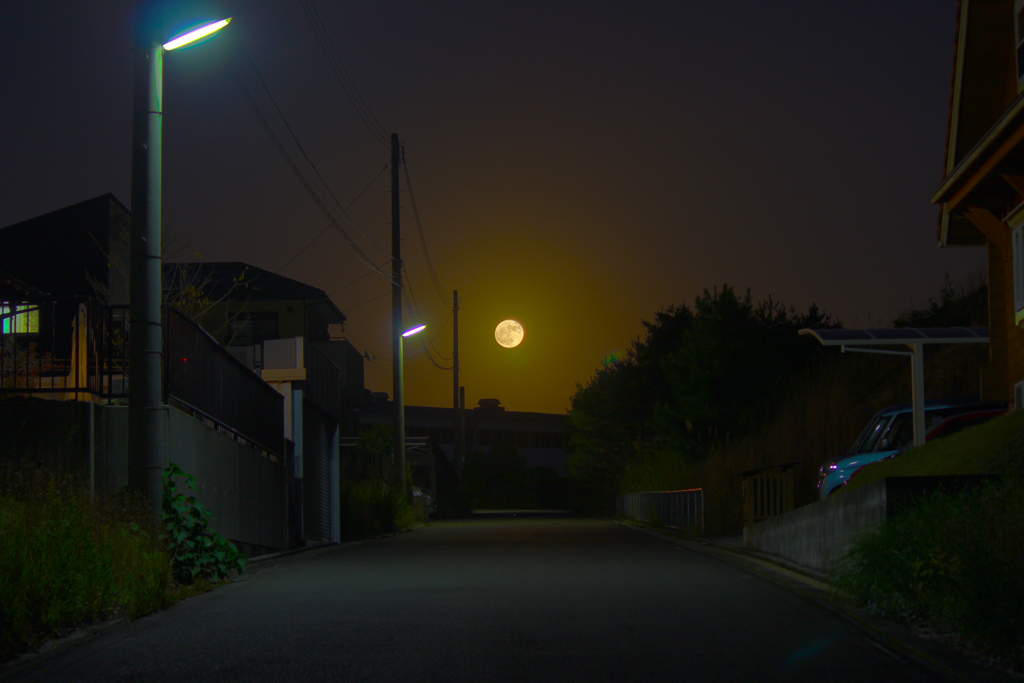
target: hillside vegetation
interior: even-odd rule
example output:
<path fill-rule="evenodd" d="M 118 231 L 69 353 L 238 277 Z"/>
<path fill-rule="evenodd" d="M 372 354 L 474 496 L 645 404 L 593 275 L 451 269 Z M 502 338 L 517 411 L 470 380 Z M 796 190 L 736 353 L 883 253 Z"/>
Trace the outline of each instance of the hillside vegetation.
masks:
<path fill-rule="evenodd" d="M 708 533 L 739 533 L 742 528 L 742 472 L 783 464 L 795 464 L 797 506 L 816 500 L 817 469 L 824 461 L 847 450 L 868 419 L 880 408 L 910 401 L 910 364 L 902 357 L 841 353 L 797 332 L 800 328 L 841 328 L 841 321 L 814 306 L 802 314 L 769 298 L 757 303 L 728 286 L 702 292 L 691 309 L 685 305 L 673 306 L 645 322 L 646 332 L 620 361 L 599 370 L 586 384 L 577 387 L 568 416 L 571 452 L 568 471 L 588 491 L 591 508 L 608 511 L 617 492 L 704 487 Z M 927 398 L 976 398 L 980 368 L 988 359 L 984 344 L 928 348 L 925 360 Z M 895 326 L 986 325 L 985 287 L 956 288 L 946 279 L 938 300 L 900 315 Z"/>

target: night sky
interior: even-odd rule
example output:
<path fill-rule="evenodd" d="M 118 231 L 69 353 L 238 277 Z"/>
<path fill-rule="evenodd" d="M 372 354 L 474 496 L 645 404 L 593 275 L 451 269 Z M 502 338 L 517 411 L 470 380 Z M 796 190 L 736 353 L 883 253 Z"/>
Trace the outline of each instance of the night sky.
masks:
<path fill-rule="evenodd" d="M 936 248 L 937 209 L 927 199 L 941 177 L 955 31 L 955 0 L 641 3 L 314 2 L 325 29 L 363 99 L 384 130 L 401 135 L 430 254 L 445 295 L 459 289 L 463 380 L 469 408 L 491 396 L 511 410 L 564 412 L 577 382 L 586 382 L 606 354 L 625 350 L 655 312 L 724 283 L 804 309 L 813 302 L 851 326 L 888 326 L 900 311 L 936 296 L 946 271 L 959 283 L 980 277 L 984 250 Z M 238 83 L 244 84 L 290 154 L 335 213 L 338 208 L 292 140 L 253 67 L 254 63 L 289 125 L 336 199 L 346 206 L 367 187 L 341 223 L 378 265 L 390 254 L 390 204 L 389 151 L 362 121 L 324 58 L 300 0 L 178 4 L 201 18 L 235 17 L 213 41 L 165 56 L 164 211 L 166 238 L 182 260 L 243 261 L 323 288 L 348 317 L 349 340 L 375 360 L 366 364 L 366 387 L 391 393 L 390 284 L 365 266 L 332 228 L 297 256 L 328 224 L 260 126 Z M 5 2 L 0 7 L 0 227 L 109 192 L 130 206 L 133 4 L 127 0 L 80 2 Z M 403 252 L 418 308 L 441 365 L 451 364 L 451 314 L 432 286 L 403 179 Z M 451 406 L 452 374 L 436 369 L 415 341 L 406 344 L 406 403 Z M 495 344 L 494 327 L 505 316 L 521 320 L 528 336 L 522 346 L 508 351 Z"/>

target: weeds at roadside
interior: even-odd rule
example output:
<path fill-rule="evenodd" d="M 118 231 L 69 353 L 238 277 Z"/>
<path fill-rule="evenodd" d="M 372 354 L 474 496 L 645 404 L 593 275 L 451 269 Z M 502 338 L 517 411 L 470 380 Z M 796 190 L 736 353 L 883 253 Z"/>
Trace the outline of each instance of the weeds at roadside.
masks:
<path fill-rule="evenodd" d="M 195 479 L 173 464 L 164 471 L 164 512 L 162 522 L 156 523 L 146 502 L 128 491 L 113 495 L 90 494 L 88 488 L 71 476 L 29 464 L 4 463 L 0 471 L 0 609 L 0 661 L 11 659 L 67 632 L 108 619 L 123 617 L 133 620 L 181 600 L 209 591 L 246 563 L 233 544 L 209 529 L 209 511 L 192 495 L 177 491 L 178 481 L 197 494 Z"/>
<path fill-rule="evenodd" d="M 134 618 L 161 608 L 167 604 L 171 565 L 145 503 L 129 495 L 95 497 L 71 477 L 36 468 L 6 466 L 0 476 L 0 618 L 0 660 L 7 660 L 69 629 L 120 616 Z"/>
<path fill-rule="evenodd" d="M 832 585 L 871 609 L 891 618 L 917 623 L 926 622 L 961 640 L 964 644 L 997 660 L 1002 668 L 1019 672 L 1024 670 L 1024 583 L 1020 578 L 1024 572 L 1024 491 L 1020 477 L 1007 477 L 986 483 L 976 490 L 953 493 L 941 492 L 922 498 L 878 528 L 863 535 L 833 573 Z"/>

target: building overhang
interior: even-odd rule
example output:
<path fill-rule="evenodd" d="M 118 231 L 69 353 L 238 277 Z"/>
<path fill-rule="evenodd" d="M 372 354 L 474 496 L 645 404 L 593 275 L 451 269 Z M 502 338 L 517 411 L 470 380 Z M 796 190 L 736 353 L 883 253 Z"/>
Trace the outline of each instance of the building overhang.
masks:
<path fill-rule="evenodd" d="M 1002 248 L 1009 239 L 1005 225 L 999 224 L 1024 201 L 1024 93 L 1021 93 L 988 131 L 946 176 L 932 194 L 931 201 L 941 205 L 942 211 L 938 234 L 939 246 L 959 246 L 984 245 L 988 239 Z"/>

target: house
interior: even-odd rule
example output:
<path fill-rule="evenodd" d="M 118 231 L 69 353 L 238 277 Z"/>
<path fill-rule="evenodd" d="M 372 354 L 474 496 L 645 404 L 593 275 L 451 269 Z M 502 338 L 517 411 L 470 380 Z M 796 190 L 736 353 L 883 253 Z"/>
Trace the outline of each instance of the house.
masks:
<path fill-rule="evenodd" d="M 343 336 L 345 317 L 321 289 L 242 263 L 164 264 L 164 283 L 173 305 L 164 307 L 163 400 L 168 416 L 165 450 L 170 459 L 197 476 L 218 529 L 250 555 L 302 543 L 339 540 L 338 438 L 356 431 L 355 404 L 365 398 L 362 357 Z M 116 491 L 127 482 L 127 388 L 131 378 L 128 350 L 127 272 L 130 213 L 109 194 L 0 229 L 0 347 L 0 458 L 39 452 L 68 465 L 98 487 Z"/>
<path fill-rule="evenodd" d="M 126 303 L 127 299 L 129 255 L 127 237 L 130 225 L 130 213 L 113 195 L 109 193 L 0 229 L 0 270 L 12 275 L 38 291 L 57 297 L 95 297 L 97 288 L 112 292 Z"/>
<path fill-rule="evenodd" d="M 939 247 L 985 247 L 988 259 L 990 362 L 982 369 L 981 386 L 982 401 L 1013 399 L 1018 407 L 1024 405 L 1024 335 L 1020 326 L 1024 319 L 1024 0 L 959 0 L 954 71 L 948 121 L 944 177 L 930 199 L 941 207 L 937 236 Z"/>

